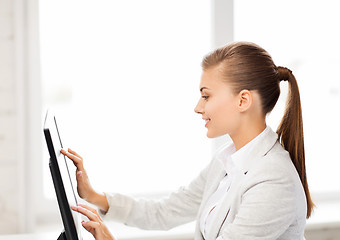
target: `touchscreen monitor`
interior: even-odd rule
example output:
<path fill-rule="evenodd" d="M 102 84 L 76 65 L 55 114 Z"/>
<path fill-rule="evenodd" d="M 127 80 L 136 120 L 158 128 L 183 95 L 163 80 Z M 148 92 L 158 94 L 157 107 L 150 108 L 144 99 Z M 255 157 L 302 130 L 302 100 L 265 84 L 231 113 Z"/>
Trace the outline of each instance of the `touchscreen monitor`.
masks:
<path fill-rule="evenodd" d="M 71 210 L 70 206 L 77 206 L 77 196 L 72 184 L 71 177 L 68 164 L 72 164 L 73 163 L 68 161 L 64 155 L 59 152 L 63 147 L 60 134 L 60 129 L 58 129 L 56 118 L 49 110 L 46 114 L 44 126 L 44 133 L 50 157 L 49 164 L 51 174 L 56 194 L 60 212 L 62 220 L 64 226 L 64 230 L 58 239 L 67 240 L 81 240 L 81 217 L 78 213 Z"/>

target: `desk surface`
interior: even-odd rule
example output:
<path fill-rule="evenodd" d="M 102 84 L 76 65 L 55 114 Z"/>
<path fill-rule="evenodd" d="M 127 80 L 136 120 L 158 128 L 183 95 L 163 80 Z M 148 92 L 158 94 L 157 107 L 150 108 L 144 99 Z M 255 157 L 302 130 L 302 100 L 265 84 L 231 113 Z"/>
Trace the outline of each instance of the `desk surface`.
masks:
<path fill-rule="evenodd" d="M 36 233 L 22 234 L 4 235 L 0 235 L 0 240 L 57 240 L 60 234 L 60 232 L 46 232 L 44 233 Z M 82 233 L 83 240 L 94 240 L 93 236 L 89 233 L 85 232 L 87 233 Z"/>
<path fill-rule="evenodd" d="M 45 233 L 43 234 L 25 234 L 7 235 L 0 235 L 0 240 L 57 240 L 57 239 L 59 235 L 56 233 Z"/>

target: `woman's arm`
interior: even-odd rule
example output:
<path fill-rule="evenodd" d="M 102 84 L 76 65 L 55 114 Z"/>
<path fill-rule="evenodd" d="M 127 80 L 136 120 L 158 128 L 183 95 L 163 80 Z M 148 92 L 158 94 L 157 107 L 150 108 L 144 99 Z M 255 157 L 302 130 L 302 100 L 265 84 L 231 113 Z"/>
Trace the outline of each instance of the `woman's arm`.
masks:
<path fill-rule="evenodd" d="M 92 204 L 97 206 L 102 212 L 107 212 L 109 208 L 109 205 L 105 194 L 94 191 L 92 196 L 89 197 L 87 201 Z"/>
<path fill-rule="evenodd" d="M 125 224 L 143 229 L 166 230 L 191 221 L 195 219 L 197 215 L 201 202 L 206 182 L 206 178 L 210 165 L 209 165 L 186 187 L 182 187 L 177 191 L 173 193 L 166 198 L 158 200 L 142 199 L 137 199 L 129 196 L 118 194 L 106 194 L 109 204 L 109 209 L 105 218 L 125 223 Z"/>

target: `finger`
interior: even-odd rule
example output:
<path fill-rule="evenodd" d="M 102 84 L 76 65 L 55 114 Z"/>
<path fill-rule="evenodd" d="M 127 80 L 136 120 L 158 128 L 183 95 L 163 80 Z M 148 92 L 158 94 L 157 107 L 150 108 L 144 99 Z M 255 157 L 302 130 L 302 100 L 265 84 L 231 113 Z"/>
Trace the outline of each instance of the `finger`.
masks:
<path fill-rule="evenodd" d="M 82 207 L 78 206 L 71 206 L 71 209 L 80 213 L 87 217 L 88 217 L 88 219 L 92 221 L 99 222 L 100 220 L 97 215 L 90 211 Z"/>
<path fill-rule="evenodd" d="M 74 155 L 70 153 L 69 153 L 62 149 L 60 152 L 64 155 L 68 157 L 69 159 L 73 161 L 74 165 L 77 167 L 81 167 L 82 165 L 82 159 L 81 159 Z"/>
<path fill-rule="evenodd" d="M 81 159 L 75 155 L 71 153 L 70 153 L 64 149 L 61 149 L 60 151 L 63 155 L 68 156 L 79 159 Z"/>
<path fill-rule="evenodd" d="M 66 156 L 72 160 L 77 163 L 82 161 L 82 159 L 80 159 L 80 158 L 76 156 L 71 153 L 67 152 L 66 151 L 62 149 L 61 152 L 62 154 Z"/>
<path fill-rule="evenodd" d="M 82 226 L 89 232 L 94 236 L 95 235 L 95 231 L 98 231 L 98 229 L 100 225 L 98 222 L 89 221 L 87 222 L 82 222 Z"/>
<path fill-rule="evenodd" d="M 69 148 L 68 147 L 68 152 L 71 153 L 81 159 L 83 159 L 79 154 Z"/>
<path fill-rule="evenodd" d="M 93 208 L 87 205 L 82 204 L 78 204 L 78 206 L 82 206 L 81 207 L 86 209 L 90 211 L 96 215 L 97 215 L 98 219 L 102 221 L 102 220 L 96 209 Z"/>

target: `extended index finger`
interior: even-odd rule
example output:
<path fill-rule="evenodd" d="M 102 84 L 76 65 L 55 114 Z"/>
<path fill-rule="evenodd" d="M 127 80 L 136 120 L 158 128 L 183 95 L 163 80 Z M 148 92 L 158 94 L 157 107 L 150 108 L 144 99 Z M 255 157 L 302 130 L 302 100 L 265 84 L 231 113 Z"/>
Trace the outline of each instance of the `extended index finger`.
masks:
<path fill-rule="evenodd" d="M 71 160 L 72 160 L 76 167 L 79 168 L 79 167 L 81 168 L 82 159 L 81 159 L 75 155 L 71 153 L 67 152 L 63 149 L 62 148 L 60 152 L 64 155 L 66 156 Z"/>
<path fill-rule="evenodd" d="M 81 159 L 83 158 L 77 153 L 69 148 L 68 147 L 68 152 L 69 152 Z"/>
<path fill-rule="evenodd" d="M 91 211 L 80 206 L 71 206 L 72 210 L 76 211 L 82 214 L 87 217 L 91 221 L 99 222 L 100 220 L 96 214 Z"/>
<path fill-rule="evenodd" d="M 96 215 L 97 215 L 98 219 L 101 220 L 102 220 L 96 209 L 93 208 L 87 205 L 82 204 L 78 204 L 78 206 L 79 206 L 86 209 L 90 211 Z"/>

